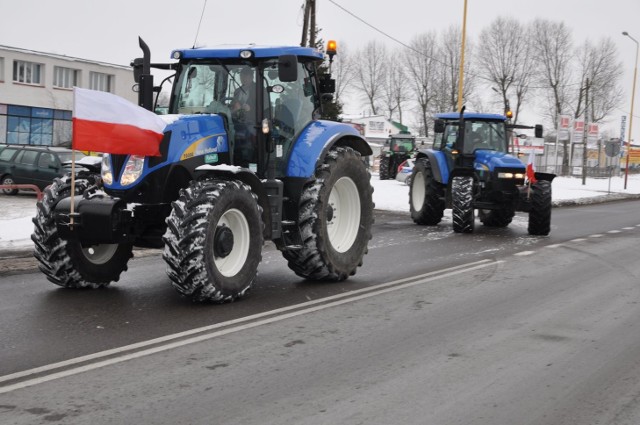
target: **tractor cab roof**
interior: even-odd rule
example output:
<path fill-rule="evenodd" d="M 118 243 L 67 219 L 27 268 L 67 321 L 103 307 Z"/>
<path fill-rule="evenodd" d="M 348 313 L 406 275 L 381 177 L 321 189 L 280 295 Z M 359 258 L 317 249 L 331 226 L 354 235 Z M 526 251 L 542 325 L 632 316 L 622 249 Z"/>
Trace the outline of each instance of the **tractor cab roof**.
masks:
<path fill-rule="evenodd" d="M 465 119 L 493 120 L 501 121 L 505 121 L 507 120 L 506 116 L 499 114 L 476 113 L 472 112 L 465 112 L 463 115 Z M 446 113 L 441 113 L 435 114 L 435 118 L 446 120 L 459 120 L 460 116 L 459 112 L 450 112 Z"/>
<path fill-rule="evenodd" d="M 232 59 L 275 58 L 284 55 L 294 55 L 300 57 L 305 57 L 314 60 L 320 60 L 324 59 L 324 54 L 316 48 L 293 46 L 261 46 L 251 44 L 247 45 L 223 45 L 208 47 L 191 48 L 174 50 L 171 54 L 171 59 Z"/>

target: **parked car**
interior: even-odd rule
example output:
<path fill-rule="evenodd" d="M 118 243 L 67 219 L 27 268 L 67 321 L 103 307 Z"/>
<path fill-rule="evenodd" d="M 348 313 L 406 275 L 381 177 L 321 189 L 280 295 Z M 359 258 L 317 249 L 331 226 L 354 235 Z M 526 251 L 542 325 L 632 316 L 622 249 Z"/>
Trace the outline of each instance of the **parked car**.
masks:
<path fill-rule="evenodd" d="M 60 177 L 68 171 L 64 166 L 65 162 L 71 161 L 72 155 L 72 150 L 66 148 L 13 145 L 6 145 L 0 149 L 0 185 L 21 184 L 34 184 L 42 190 L 53 182 L 55 178 Z M 19 191 L 15 189 L 2 189 L 2 193 L 9 195 L 14 195 Z M 84 153 L 76 151 L 76 160 L 80 160 L 86 156 Z"/>
<path fill-rule="evenodd" d="M 410 158 L 402 162 L 398 167 L 396 176 L 396 180 L 400 182 L 404 182 L 405 184 L 410 185 L 411 181 L 411 176 L 415 162 L 415 160 Z"/>

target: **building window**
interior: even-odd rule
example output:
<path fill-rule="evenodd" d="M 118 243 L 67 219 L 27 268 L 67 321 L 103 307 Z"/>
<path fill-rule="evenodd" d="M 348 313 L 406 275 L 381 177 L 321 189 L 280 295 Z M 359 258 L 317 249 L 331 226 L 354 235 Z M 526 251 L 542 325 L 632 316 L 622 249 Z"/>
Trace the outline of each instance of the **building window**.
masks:
<path fill-rule="evenodd" d="M 8 105 L 7 112 L 7 135 L 6 140 L 7 144 L 32 145 L 44 145 L 49 146 L 53 144 L 53 110 L 44 108 L 35 108 L 12 105 Z"/>
<path fill-rule="evenodd" d="M 90 72 L 90 76 L 89 89 L 107 92 L 113 92 L 113 83 L 114 77 L 113 75 L 95 72 Z"/>
<path fill-rule="evenodd" d="M 71 88 L 78 85 L 78 79 L 79 71 L 75 69 L 68 68 L 56 66 L 54 68 L 54 73 L 53 86 L 59 88 Z"/>
<path fill-rule="evenodd" d="M 42 85 L 42 77 L 41 70 L 44 65 L 32 62 L 22 61 L 17 60 L 13 62 L 13 81 L 20 83 L 36 85 Z"/>

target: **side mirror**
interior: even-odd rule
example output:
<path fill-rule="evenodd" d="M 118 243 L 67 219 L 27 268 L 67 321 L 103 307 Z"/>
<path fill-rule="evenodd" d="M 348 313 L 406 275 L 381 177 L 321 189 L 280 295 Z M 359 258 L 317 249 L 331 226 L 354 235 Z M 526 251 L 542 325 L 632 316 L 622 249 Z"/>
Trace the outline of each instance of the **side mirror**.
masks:
<path fill-rule="evenodd" d="M 142 58 L 135 58 L 131 63 L 131 65 L 133 69 L 133 74 L 134 80 L 136 83 L 140 83 L 142 72 L 143 74 L 143 63 L 144 59 Z"/>
<path fill-rule="evenodd" d="M 437 118 L 434 122 L 434 133 L 444 133 L 445 127 L 445 125 L 444 120 L 438 119 Z"/>
<path fill-rule="evenodd" d="M 538 138 L 542 138 L 543 136 L 543 126 L 539 124 L 535 125 L 535 137 Z"/>
<path fill-rule="evenodd" d="M 322 93 L 335 93 L 336 88 L 336 84 L 335 79 L 330 78 L 330 74 L 326 74 L 320 79 L 319 84 L 319 91 Z"/>
<path fill-rule="evenodd" d="M 278 62 L 278 73 L 280 81 L 285 82 L 293 82 L 297 81 L 298 77 L 297 57 L 294 55 L 280 55 Z"/>

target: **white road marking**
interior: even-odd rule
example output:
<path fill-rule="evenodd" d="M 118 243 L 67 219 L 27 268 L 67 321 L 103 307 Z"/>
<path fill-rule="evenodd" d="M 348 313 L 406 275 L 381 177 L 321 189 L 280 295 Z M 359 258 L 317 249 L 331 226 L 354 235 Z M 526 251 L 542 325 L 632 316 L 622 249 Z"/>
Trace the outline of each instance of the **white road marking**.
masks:
<path fill-rule="evenodd" d="M 27 370 L 0 377 L 0 382 L 10 381 L 90 361 L 95 362 L 68 369 L 0 387 L 1 394 L 36 385 L 138 358 L 211 339 L 225 335 L 284 320 L 322 310 L 422 284 L 499 264 L 504 261 L 482 260 L 419 275 L 397 280 L 350 292 L 253 315 L 158 338 L 64 361 Z M 158 346 L 103 360 L 106 357 L 149 346 L 155 344 L 163 344 Z M 207 332 L 228 326 L 232 327 L 174 342 L 170 341 L 198 333 Z M 266 316 L 274 316 L 257 321 Z"/>
<path fill-rule="evenodd" d="M 564 246 L 563 244 L 554 244 L 546 246 L 546 248 L 556 248 Z"/>
<path fill-rule="evenodd" d="M 632 227 L 624 227 L 623 230 L 633 230 L 636 228 Z"/>
<path fill-rule="evenodd" d="M 602 234 L 594 234 L 592 235 L 588 236 L 591 238 L 599 238 L 605 236 Z"/>
<path fill-rule="evenodd" d="M 514 256 L 527 256 L 531 255 L 535 253 L 535 251 L 523 251 L 521 252 L 515 253 Z"/>
<path fill-rule="evenodd" d="M 610 230 L 612 231 L 608 231 L 607 233 L 612 234 L 622 233 L 621 232 L 620 230 Z"/>
<path fill-rule="evenodd" d="M 582 242 L 586 240 L 587 239 L 581 238 L 577 238 L 569 241 L 570 242 Z"/>

